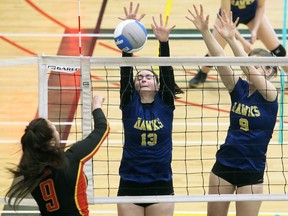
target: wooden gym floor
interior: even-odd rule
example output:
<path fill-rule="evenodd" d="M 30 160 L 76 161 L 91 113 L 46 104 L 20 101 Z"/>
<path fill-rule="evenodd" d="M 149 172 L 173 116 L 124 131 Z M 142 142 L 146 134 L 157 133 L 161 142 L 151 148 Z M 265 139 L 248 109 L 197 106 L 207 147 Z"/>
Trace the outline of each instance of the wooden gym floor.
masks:
<path fill-rule="evenodd" d="M 34 0 L 1 0 L 0 7 L 0 59 L 23 58 L 34 56 L 39 54 L 54 55 L 79 55 L 78 39 L 64 38 L 62 34 L 67 33 L 78 33 L 78 2 L 67 0 L 52 0 L 48 1 Z M 0 177 L 0 198 L 2 198 L 13 180 L 5 168 L 17 163 L 21 154 L 19 140 L 27 123 L 34 118 L 37 112 L 38 104 L 37 98 L 38 94 L 38 85 L 37 66 L 23 66 L 20 70 L 13 67 L 0 67 Z M 150 30 L 151 15 L 158 17 L 159 13 L 170 15 L 170 25 L 176 24 L 175 31 L 180 30 L 184 32 L 195 30 L 193 24 L 187 21 L 184 16 L 188 14 L 187 9 L 192 9 L 193 4 L 198 5 L 202 3 L 206 13 L 210 15 L 211 28 L 219 8 L 220 1 L 210 0 L 196 0 L 192 2 L 188 0 L 175 1 L 163 0 L 154 1 L 153 0 L 139 1 L 141 5 L 140 12 L 146 13 L 146 17 L 141 22 Z M 80 20 L 83 33 L 96 33 L 111 32 L 120 21 L 116 17 L 124 15 L 123 6 L 129 6 L 129 0 L 92 0 L 81 0 Z M 117 57 L 121 55 L 117 50 L 111 38 L 84 38 L 82 50 L 84 55 L 98 57 Z M 194 40 L 176 39 L 170 39 L 171 56 L 203 56 L 206 52 L 205 43 L 200 39 Z M 283 17 L 283 0 L 266 1 L 266 13 L 274 28 L 278 30 L 282 29 Z M 190 215 L 201 214 L 205 211 L 206 203 L 176 203 L 175 214 Z M 288 215 L 288 210 L 286 202 L 263 202 L 261 209 L 263 215 L 269 212 L 273 215 L 280 211 L 281 215 Z M 148 39 L 148 41 L 143 49 L 136 54 L 139 56 L 156 56 L 158 51 L 157 41 Z M 116 215 L 116 204 L 97 205 L 91 206 L 91 211 L 98 211 L 96 215 Z M 191 94 L 187 101 L 197 103 L 197 95 Z M 206 100 L 212 100 L 215 96 L 214 92 L 205 94 Z M 207 85 L 214 85 L 213 77 L 209 77 Z M 204 111 L 208 115 L 216 115 L 208 109 Z M 262 42 L 257 42 L 254 47 L 263 47 Z M 175 111 L 176 115 L 181 116 L 182 109 Z M 272 142 L 277 142 L 277 131 Z M 226 48 L 227 55 L 231 55 L 230 50 Z M 284 133 L 284 141 L 287 141 L 287 134 Z M 235 211 L 233 202 L 230 210 Z M 213 135 L 210 141 L 214 142 Z M 0 203 L 0 212 L 3 207 Z M 243 25 L 238 27 L 246 29 Z"/>

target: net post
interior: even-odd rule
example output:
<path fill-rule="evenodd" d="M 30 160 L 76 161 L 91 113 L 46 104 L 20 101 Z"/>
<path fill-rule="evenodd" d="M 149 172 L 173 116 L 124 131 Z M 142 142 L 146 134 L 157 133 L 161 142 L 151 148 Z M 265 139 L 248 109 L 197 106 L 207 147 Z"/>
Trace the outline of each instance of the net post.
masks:
<path fill-rule="evenodd" d="M 92 111 L 91 106 L 91 100 L 92 94 L 91 89 L 90 68 L 90 58 L 86 57 L 81 57 L 80 60 L 81 82 L 81 86 L 82 92 L 81 90 L 82 110 L 82 134 L 83 138 L 87 137 L 92 130 L 91 119 L 91 115 Z M 93 176 L 93 166 L 92 159 L 91 159 L 85 163 L 84 167 L 84 171 L 88 180 L 87 191 L 87 198 L 89 203 L 92 204 L 93 202 L 94 196 L 94 192 L 93 187 L 94 189 Z"/>

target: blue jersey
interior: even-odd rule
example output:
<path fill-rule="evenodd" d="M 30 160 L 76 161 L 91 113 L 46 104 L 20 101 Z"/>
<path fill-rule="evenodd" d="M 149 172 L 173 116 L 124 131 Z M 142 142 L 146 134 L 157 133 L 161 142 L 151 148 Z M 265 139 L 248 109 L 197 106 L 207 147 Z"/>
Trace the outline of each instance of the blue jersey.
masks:
<path fill-rule="evenodd" d="M 167 106 L 160 97 L 159 92 L 155 97 L 153 104 L 142 105 L 140 99 L 139 93 L 135 91 L 130 104 L 122 108 L 124 129 L 125 133 L 125 142 L 120 169 L 120 175 L 123 180 L 136 181 L 136 182 L 145 183 L 162 180 L 167 181 L 172 179 L 171 161 L 172 159 L 172 125 L 174 106 Z"/>
<path fill-rule="evenodd" d="M 238 16 L 239 18 L 239 23 L 247 24 L 247 23 L 255 17 L 256 12 L 258 4 L 258 0 L 231 0 L 231 10 L 233 13 L 233 21 L 234 23 Z"/>
<path fill-rule="evenodd" d="M 231 99 L 230 124 L 226 139 L 224 144 L 220 146 L 220 148 L 216 154 L 217 161 L 223 165 L 249 171 L 264 171 L 265 167 L 267 148 L 273 133 L 277 115 L 278 105 L 277 98 L 274 102 L 269 102 L 264 99 L 261 94 L 257 91 L 248 97 L 249 91 L 249 84 L 240 78 L 234 89 L 230 94 Z"/>
<path fill-rule="evenodd" d="M 149 104 L 142 104 L 140 98 L 139 92 L 135 90 L 133 78 L 133 67 L 121 67 L 120 93 L 121 99 L 120 107 L 122 111 L 122 119 L 124 128 L 125 140 L 123 150 L 122 158 L 119 170 L 119 173 L 123 181 L 132 181 L 140 183 L 148 183 L 158 181 L 172 181 L 172 170 L 171 166 L 172 156 L 172 125 L 174 109 L 175 109 L 174 102 L 175 87 L 174 72 L 172 66 L 159 66 L 159 90 L 156 94 L 153 103 Z M 159 56 L 169 56 L 170 54 L 168 42 L 160 42 Z M 127 53 L 123 53 L 124 58 L 132 55 Z"/>

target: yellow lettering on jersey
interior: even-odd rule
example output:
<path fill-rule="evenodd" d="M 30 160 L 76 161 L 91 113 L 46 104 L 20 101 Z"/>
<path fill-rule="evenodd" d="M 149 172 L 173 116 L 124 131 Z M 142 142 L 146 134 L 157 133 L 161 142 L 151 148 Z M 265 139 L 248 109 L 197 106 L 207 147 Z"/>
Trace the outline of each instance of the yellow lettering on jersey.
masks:
<path fill-rule="evenodd" d="M 249 113 L 249 106 L 248 106 L 244 104 L 242 104 L 242 115 L 246 116 L 247 114 L 248 111 Z"/>
<path fill-rule="evenodd" d="M 241 104 L 237 104 L 237 106 L 235 110 L 235 114 L 236 113 L 240 115 L 243 114 L 241 112 L 241 108 L 242 108 Z"/>
<path fill-rule="evenodd" d="M 139 129 L 142 130 L 146 130 L 146 126 L 145 121 L 142 121 Z"/>
<path fill-rule="evenodd" d="M 231 109 L 232 113 L 233 111 L 234 113 L 237 106 L 237 102 L 234 102 L 234 103 Z"/>
<path fill-rule="evenodd" d="M 152 131 L 152 127 L 153 121 L 147 121 L 149 120 L 145 121 L 146 123 L 146 130 L 148 131 Z"/>
<path fill-rule="evenodd" d="M 148 131 L 156 131 L 164 127 L 163 123 L 161 122 L 159 118 L 158 118 L 151 120 L 143 120 L 139 117 L 138 117 L 134 125 L 134 128 L 139 130 Z"/>
<path fill-rule="evenodd" d="M 236 6 L 240 9 L 245 9 L 247 5 L 251 5 L 254 1 L 255 3 L 255 0 L 231 0 L 231 5 Z"/>
<path fill-rule="evenodd" d="M 134 125 L 134 128 L 139 129 L 141 124 L 141 118 L 138 117 L 137 120 Z"/>
<path fill-rule="evenodd" d="M 154 118 L 153 123 L 154 131 L 158 130 L 164 127 L 163 126 L 163 125 L 159 118 L 155 119 Z"/>
<path fill-rule="evenodd" d="M 233 112 L 240 115 L 251 117 L 259 117 L 261 114 L 257 106 L 250 106 L 250 107 L 244 104 L 239 103 L 235 102 L 232 107 L 231 110 Z"/>
<path fill-rule="evenodd" d="M 260 112 L 257 106 L 253 106 L 249 109 L 251 109 L 251 116 L 254 117 L 259 117 L 260 116 Z"/>

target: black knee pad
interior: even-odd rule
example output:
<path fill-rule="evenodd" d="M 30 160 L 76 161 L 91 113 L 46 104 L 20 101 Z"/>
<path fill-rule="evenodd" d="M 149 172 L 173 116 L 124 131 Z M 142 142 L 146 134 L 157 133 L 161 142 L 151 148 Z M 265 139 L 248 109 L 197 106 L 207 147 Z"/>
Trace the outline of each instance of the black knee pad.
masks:
<path fill-rule="evenodd" d="M 286 51 L 284 47 L 280 44 L 277 48 L 271 51 L 271 53 L 272 53 L 276 56 L 281 57 L 285 57 L 286 55 Z"/>

